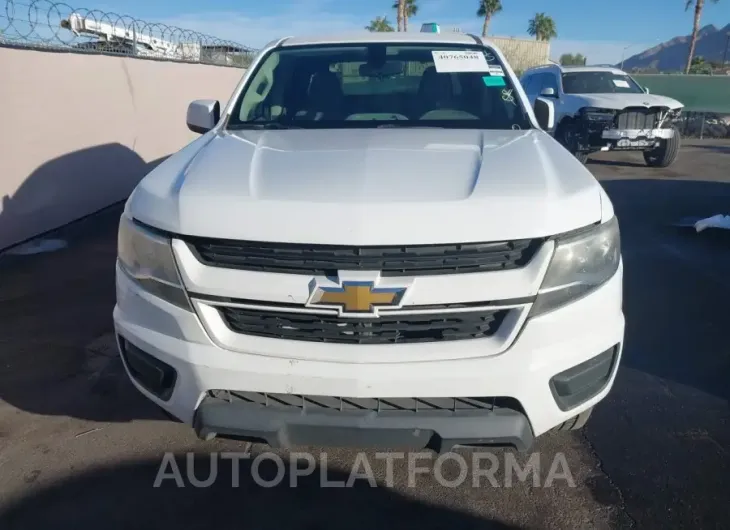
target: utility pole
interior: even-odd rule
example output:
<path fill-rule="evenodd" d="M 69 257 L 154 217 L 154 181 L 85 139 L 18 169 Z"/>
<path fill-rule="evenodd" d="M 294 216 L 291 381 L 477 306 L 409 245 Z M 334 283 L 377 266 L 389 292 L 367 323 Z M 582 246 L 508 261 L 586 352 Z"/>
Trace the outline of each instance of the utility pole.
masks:
<path fill-rule="evenodd" d="M 622 56 L 620 65 L 620 69 L 623 70 L 624 66 L 625 57 L 626 51 L 627 50 L 632 47 L 640 43 L 634 43 L 623 47 L 622 52 Z M 652 42 L 655 44 L 659 43 L 660 39 L 658 39 Z"/>
<path fill-rule="evenodd" d="M 621 60 L 620 69 L 623 70 L 624 66 L 625 57 L 625 53 L 627 49 L 633 46 L 633 44 L 631 44 L 626 46 L 625 46 L 622 51 L 622 56 Z"/>
<path fill-rule="evenodd" d="M 725 66 L 727 58 L 728 50 L 729 47 L 730 49 L 730 30 L 727 34 L 726 46 L 724 51 L 722 63 L 723 67 Z"/>

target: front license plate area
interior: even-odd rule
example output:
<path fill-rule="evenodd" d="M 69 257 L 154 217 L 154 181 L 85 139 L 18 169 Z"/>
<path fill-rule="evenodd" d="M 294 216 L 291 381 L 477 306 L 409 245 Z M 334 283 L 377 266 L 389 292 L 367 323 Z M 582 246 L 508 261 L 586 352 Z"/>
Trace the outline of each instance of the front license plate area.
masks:
<path fill-rule="evenodd" d="M 432 430 L 414 429 L 365 429 L 353 427 L 323 427 L 308 425 L 287 424 L 276 433 L 280 446 L 309 446 L 342 447 L 378 447 L 420 449 L 426 447 L 434 434 Z"/>

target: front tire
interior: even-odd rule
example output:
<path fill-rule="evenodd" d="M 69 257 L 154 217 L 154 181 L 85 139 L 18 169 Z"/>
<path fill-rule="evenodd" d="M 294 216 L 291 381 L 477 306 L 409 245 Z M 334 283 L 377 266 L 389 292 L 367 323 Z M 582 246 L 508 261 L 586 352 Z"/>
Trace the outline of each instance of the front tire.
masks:
<path fill-rule="evenodd" d="M 564 147 L 577 159 L 583 164 L 586 164 L 588 159 L 589 153 L 580 151 L 577 148 L 576 128 L 574 124 L 570 122 L 563 122 L 560 126 L 556 133 L 556 138 L 560 144 Z"/>
<path fill-rule="evenodd" d="M 678 156 L 681 143 L 681 139 L 680 134 L 677 128 L 673 126 L 674 134 L 671 138 L 662 141 L 659 147 L 653 149 L 648 151 L 644 151 L 643 155 L 646 163 L 650 167 L 665 168 L 674 163 Z"/>

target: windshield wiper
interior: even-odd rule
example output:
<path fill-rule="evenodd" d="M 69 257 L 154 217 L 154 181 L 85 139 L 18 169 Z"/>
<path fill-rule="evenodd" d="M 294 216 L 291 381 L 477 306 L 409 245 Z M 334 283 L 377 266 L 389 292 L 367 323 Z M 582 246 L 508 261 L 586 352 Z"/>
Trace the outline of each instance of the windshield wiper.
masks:
<path fill-rule="evenodd" d="M 400 127 L 413 128 L 445 128 L 444 126 L 438 125 L 433 125 L 415 124 L 411 122 L 405 121 L 393 121 L 395 122 L 384 124 L 380 124 L 375 127 L 378 128 L 396 128 Z"/>
<path fill-rule="evenodd" d="M 227 130 L 277 130 L 300 129 L 319 128 L 315 121 L 312 127 L 307 127 L 303 125 L 299 125 L 277 122 L 267 122 L 261 123 L 251 122 L 243 123 L 229 124 Z M 441 125 L 416 124 L 409 121 L 395 121 L 391 123 L 379 124 L 374 127 L 379 128 L 446 128 Z M 354 121 L 346 124 L 368 123 Z M 349 128 L 344 126 L 340 128 Z"/>
<path fill-rule="evenodd" d="M 276 130 L 299 129 L 303 129 L 302 126 L 295 125 L 278 122 L 266 122 L 264 123 L 244 123 L 230 124 L 227 128 L 230 130 Z"/>

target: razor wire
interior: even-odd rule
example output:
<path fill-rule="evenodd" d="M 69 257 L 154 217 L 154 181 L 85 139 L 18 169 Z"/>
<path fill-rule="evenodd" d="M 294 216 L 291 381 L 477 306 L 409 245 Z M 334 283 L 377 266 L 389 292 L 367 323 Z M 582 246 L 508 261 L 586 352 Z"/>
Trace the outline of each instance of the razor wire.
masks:
<path fill-rule="evenodd" d="M 218 38 L 191 30 L 159 23 L 149 22 L 125 15 L 93 9 L 74 8 L 64 3 L 58 3 L 47 0 L 4 0 L 5 6 L 0 12 L 0 46 L 71 52 L 105 54 L 239 67 L 248 67 L 257 50 L 235 42 Z"/>

